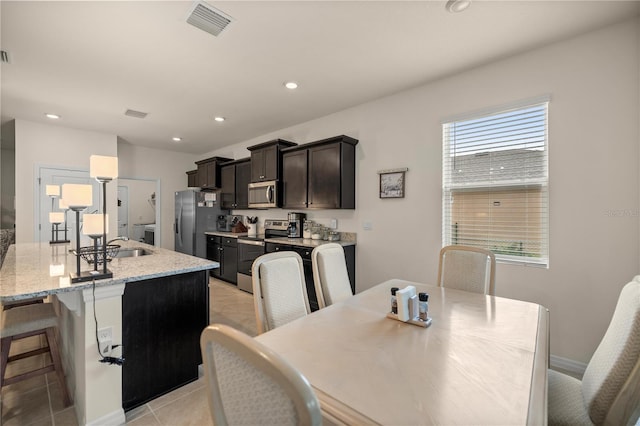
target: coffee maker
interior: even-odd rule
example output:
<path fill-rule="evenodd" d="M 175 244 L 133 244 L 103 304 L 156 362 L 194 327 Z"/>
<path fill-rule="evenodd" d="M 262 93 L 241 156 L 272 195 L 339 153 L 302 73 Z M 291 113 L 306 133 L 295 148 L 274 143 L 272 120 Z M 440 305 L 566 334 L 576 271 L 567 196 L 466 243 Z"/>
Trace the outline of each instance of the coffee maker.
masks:
<path fill-rule="evenodd" d="M 287 236 L 290 238 L 301 238 L 303 235 L 303 225 L 306 218 L 306 214 L 302 213 L 290 212 L 288 215 L 288 221 Z"/>

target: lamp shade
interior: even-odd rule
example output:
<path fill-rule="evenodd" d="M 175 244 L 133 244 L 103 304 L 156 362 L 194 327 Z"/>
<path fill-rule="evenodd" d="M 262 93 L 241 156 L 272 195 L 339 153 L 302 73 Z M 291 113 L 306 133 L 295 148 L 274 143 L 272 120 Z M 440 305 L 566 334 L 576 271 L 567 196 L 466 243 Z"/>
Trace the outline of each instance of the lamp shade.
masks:
<path fill-rule="evenodd" d="M 64 213 L 62 212 L 50 212 L 49 215 L 49 222 L 53 224 L 58 224 L 64 222 Z"/>
<path fill-rule="evenodd" d="M 63 197 L 58 200 L 58 208 L 62 210 L 67 210 L 69 208 L 64 201 Z"/>
<path fill-rule="evenodd" d="M 46 195 L 49 196 L 59 196 L 60 194 L 60 186 L 58 185 L 46 185 Z"/>
<path fill-rule="evenodd" d="M 90 177 L 99 180 L 111 180 L 118 177 L 118 157 L 91 155 L 90 158 Z"/>
<path fill-rule="evenodd" d="M 101 214 L 83 214 L 83 234 L 95 236 L 103 234 L 103 215 Z M 104 233 L 108 233 L 108 215 L 106 215 L 106 228 L 104 231 Z"/>
<path fill-rule="evenodd" d="M 82 209 L 92 205 L 92 185 L 74 184 L 62 184 L 62 198 L 67 206 L 72 209 Z"/>

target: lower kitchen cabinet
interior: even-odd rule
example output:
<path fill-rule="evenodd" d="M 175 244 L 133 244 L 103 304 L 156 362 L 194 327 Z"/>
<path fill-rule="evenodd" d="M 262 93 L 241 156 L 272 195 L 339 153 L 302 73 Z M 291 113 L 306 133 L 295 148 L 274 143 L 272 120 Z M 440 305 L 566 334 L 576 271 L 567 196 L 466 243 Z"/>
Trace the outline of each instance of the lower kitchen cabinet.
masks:
<path fill-rule="evenodd" d="M 207 259 L 218 262 L 221 267 L 211 270 L 211 275 L 215 278 L 220 279 L 237 285 L 237 238 L 207 235 Z"/>
<path fill-rule="evenodd" d="M 266 253 L 284 251 L 293 251 L 297 253 L 301 256 L 303 263 L 305 282 L 311 311 L 315 311 L 319 309 L 314 284 L 311 256 L 313 248 L 301 246 L 295 246 L 283 244 L 266 242 L 265 249 Z M 355 295 L 355 246 L 351 246 L 343 246 L 346 264 L 352 292 Z"/>
<path fill-rule="evenodd" d="M 198 365 L 202 363 L 199 342 L 200 334 L 209 322 L 209 292 L 207 271 L 199 271 L 184 274 L 127 283 L 122 298 L 122 339 L 124 363 L 122 367 L 122 404 L 125 411 L 132 409 L 187 383 L 198 379 Z"/>

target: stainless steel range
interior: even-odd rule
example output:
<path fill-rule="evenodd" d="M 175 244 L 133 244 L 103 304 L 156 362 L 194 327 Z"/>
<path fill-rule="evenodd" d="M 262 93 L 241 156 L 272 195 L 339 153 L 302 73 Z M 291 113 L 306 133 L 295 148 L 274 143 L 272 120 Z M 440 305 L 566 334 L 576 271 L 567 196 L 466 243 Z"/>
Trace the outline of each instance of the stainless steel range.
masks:
<path fill-rule="evenodd" d="M 252 293 L 252 275 L 251 270 L 254 260 L 265 253 L 265 244 L 264 239 L 274 237 L 287 237 L 289 222 L 285 220 L 265 219 L 264 235 L 248 236 L 242 236 L 238 237 L 238 254 L 237 277 L 237 284 L 238 288 L 247 292 Z"/>

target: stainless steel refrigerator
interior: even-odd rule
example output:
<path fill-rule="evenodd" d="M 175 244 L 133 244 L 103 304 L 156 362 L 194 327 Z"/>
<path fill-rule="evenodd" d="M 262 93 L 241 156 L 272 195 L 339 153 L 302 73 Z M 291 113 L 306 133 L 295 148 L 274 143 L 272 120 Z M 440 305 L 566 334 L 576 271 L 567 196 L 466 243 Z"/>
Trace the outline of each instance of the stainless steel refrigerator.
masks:
<path fill-rule="evenodd" d="M 203 258 L 206 258 L 206 240 L 205 231 L 216 231 L 216 223 L 218 215 L 226 215 L 229 211 L 220 209 L 220 199 L 218 193 L 202 192 L 191 190 L 179 191 L 175 193 L 175 218 L 174 222 L 175 244 L 175 251 Z"/>

